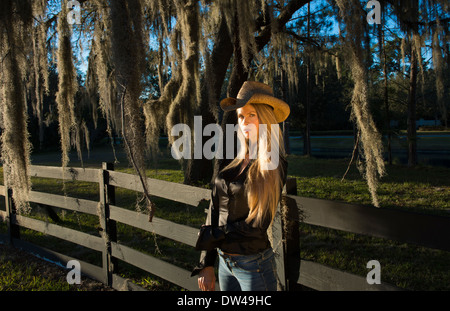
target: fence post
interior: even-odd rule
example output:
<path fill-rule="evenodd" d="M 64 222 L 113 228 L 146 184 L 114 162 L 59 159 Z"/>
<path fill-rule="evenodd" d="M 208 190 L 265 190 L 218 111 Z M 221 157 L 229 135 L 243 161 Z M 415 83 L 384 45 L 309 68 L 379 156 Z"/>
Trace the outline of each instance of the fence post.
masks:
<path fill-rule="evenodd" d="M 9 244 L 12 245 L 14 244 L 14 239 L 19 239 L 20 237 L 20 228 L 19 226 L 15 224 L 16 216 L 16 210 L 15 206 L 14 201 L 12 198 L 12 189 L 11 189 L 6 186 L 5 189 L 5 201 L 7 217 L 7 231 Z"/>
<path fill-rule="evenodd" d="M 285 244 L 285 270 L 287 290 L 291 291 L 296 290 L 298 277 L 299 277 L 300 261 L 300 241 L 299 232 L 300 216 L 299 209 L 295 200 L 287 196 L 283 196 L 284 216 L 282 219 L 283 225 L 283 240 Z M 286 184 L 286 195 L 297 195 L 297 186 L 295 178 L 288 178 Z"/>
<path fill-rule="evenodd" d="M 300 259 L 299 248 L 299 239 L 298 235 L 299 225 L 298 210 L 295 200 L 288 198 L 287 195 L 296 194 L 296 178 L 287 178 L 286 184 L 283 190 L 280 206 L 272 225 L 272 246 L 276 255 L 275 259 L 277 268 L 278 290 L 292 290 L 297 280 L 294 275 L 295 267 L 297 267 L 297 277 Z"/>
<path fill-rule="evenodd" d="M 117 259 L 113 258 L 111 254 L 111 242 L 117 242 L 117 235 L 116 222 L 110 219 L 110 211 L 109 206 L 115 204 L 115 188 L 109 185 L 109 174 L 108 170 L 114 170 L 114 164 L 103 162 L 100 172 L 99 188 L 100 196 L 100 205 L 102 209 L 99 213 L 101 226 L 103 230 L 102 235 L 105 241 L 105 248 L 103 252 L 103 267 L 105 275 L 105 282 L 108 286 L 112 286 L 113 273 L 117 271 Z"/>
<path fill-rule="evenodd" d="M 15 224 L 16 216 L 16 210 L 13 198 L 12 197 L 12 189 L 10 189 L 7 183 L 7 177 L 6 179 L 7 170 L 4 166 L 3 170 L 5 189 L 5 204 L 7 216 L 7 227 L 8 241 L 10 245 L 13 245 L 13 239 L 20 239 L 20 227 Z"/>
<path fill-rule="evenodd" d="M 285 259 L 285 246 L 283 240 L 283 226 L 281 218 L 282 218 L 282 210 L 278 209 L 272 224 L 271 227 L 271 232 L 269 231 L 268 233 L 272 240 L 272 246 L 275 256 L 277 283 L 277 290 L 282 291 L 286 290 Z M 282 207 L 281 203 L 279 207 Z"/>

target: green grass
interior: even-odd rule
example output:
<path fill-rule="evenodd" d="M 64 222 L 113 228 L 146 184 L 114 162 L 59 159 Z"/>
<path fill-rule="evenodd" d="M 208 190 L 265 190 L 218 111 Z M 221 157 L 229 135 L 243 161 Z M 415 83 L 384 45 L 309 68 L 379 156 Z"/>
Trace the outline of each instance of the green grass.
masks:
<path fill-rule="evenodd" d="M 450 169 L 441 167 L 419 166 L 415 168 L 409 168 L 399 165 L 386 165 L 386 175 L 380 181 L 378 192 L 381 207 L 423 212 L 448 216 L 450 215 L 450 174 Z M 297 178 L 297 191 L 299 196 L 310 197 L 360 204 L 371 204 L 371 200 L 366 182 L 361 176 L 354 163 L 346 177 L 342 182 L 342 178 L 347 168 L 349 159 L 317 159 L 298 156 L 290 156 L 288 172 L 290 176 Z"/>
<path fill-rule="evenodd" d="M 46 291 L 50 290 L 59 291 L 65 291 L 70 290 L 70 285 L 64 280 L 49 280 L 49 278 L 43 277 L 35 274 L 36 267 L 32 264 L 20 265 L 13 261 L 0 258 L 1 265 L 0 276 L 0 291 L 20 291 L 31 290 Z"/>
<path fill-rule="evenodd" d="M 393 241 L 370 237 L 302 224 L 300 230 L 302 259 L 311 260 L 338 269 L 363 276 L 367 274 L 366 262 L 376 258 L 381 264 L 383 282 L 414 290 L 450 290 L 450 252 L 434 250 Z M 381 207 L 450 216 L 450 168 L 419 166 L 413 169 L 398 165 L 387 166 L 387 175 L 381 179 L 379 191 Z M 289 160 L 288 176 L 297 178 L 297 190 L 299 196 L 311 197 L 360 204 L 370 204 L 371 201 L 365 181 L 353 164 L 345 180 L 341 181 L 348 164 L 349 159 L 329 160 L 290 155 Z M 193 248 L 130 226 L 118 224 L 118 238 L 121 243 L 189 270 L 196 264 L 199 254 Z M 198 228 L 204 222 L 204 204 L 194 207 L 155 197 L 156 208 L 156 216 L 176 222 Z M 63 184 L 61 181 L 41 178 L 32 178 L 33 190 L 42 191 L 98 201 L 98 184 L 69 181 Z M 89 250 L 27 229 L 21 229 L 21 238 L 66 254 L 97 265 L 101 265 L 101 254 Z M 119 262 L 119 274 L 150 290 L 180 290 L 180 288 L 123 262 Z M 97 235 L 99 225 L 97 217 L 67 211 L 59 213 L 61 225 Z M 153 167 L 147 171 L 147 176 L 179 183 L 184 179 L 178 162 L 168 158 L 162 158 L 158 163 L 158 170 Z M 123 189 L 116 189 L 116 205 L 134 210 L 141 197 L 138 193 Z M 98 155 L 92 150 L 90 159 L 84 161 L 85 166 L 98 167 L 103 160 L 108 160 L 110 156 L 107 150 L 101 149 Z M 47 154 L 39 157 L 32 163 L 41 164 L 57 165 L 59 155 Z M 120 163 L 116 164 L 116 170 L 134 174 L 122 154 L 118 152 Z M 42 210 L 35 208 L 32 216 L 52 222 Z M 6 232 L 6 226 L 0 224 L 0 232 Z M 3 176 L 0 171 L 0 181 Z"/>
<path fill-rule="evenodd" d="M 0 291 L 75 291 L 98 290 L 108 289 L 99 282 L 91 280 L 82 275 L 81 279 L 81 284 L 68 284 L 66 279 L 67 271 L 61 267 L 47 262 L 32 255 L 5 245 L 0 245 Z"/>

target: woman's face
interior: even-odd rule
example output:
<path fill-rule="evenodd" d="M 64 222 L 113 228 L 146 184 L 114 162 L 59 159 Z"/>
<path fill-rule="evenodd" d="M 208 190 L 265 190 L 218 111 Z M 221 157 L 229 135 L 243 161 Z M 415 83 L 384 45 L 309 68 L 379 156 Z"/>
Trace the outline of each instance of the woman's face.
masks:
<path fill-rule="evenodd" d="M 236 110 L 237 111 L 238 123 L 240 128 L 243 133 L 245 138 L 254 141 L 258 140 L 259 121 L 257 113 L 253 105 L 248 104 L 243 107 Z"/>

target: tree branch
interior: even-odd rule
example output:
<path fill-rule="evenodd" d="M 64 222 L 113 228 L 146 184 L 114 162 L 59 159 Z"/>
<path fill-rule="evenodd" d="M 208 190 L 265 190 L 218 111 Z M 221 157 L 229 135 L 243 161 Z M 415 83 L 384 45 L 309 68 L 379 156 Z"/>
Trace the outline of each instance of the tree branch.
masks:
<path fill-rule="evenodd" d="M 284 34 L 285 33 L 293 37 L 297 40 L 304 42 L 308 42 L 307 43 L 312 45 L 318 48 L 321 48 L 321 45 L 315 40 L 311 38 L 301 36 L 292 31 L 288 30 L 284 30 Z"/>
<path fill-rule="evenodd" d="M 266 44 L 270 41 L 272 33 L 276 33 L 280 32 L 287 23 L 291 19 L 292 15 L 304 5 L 312 1 L 313 0 L 292 0 L 284 7 L 276 19 L 275 19 L 265 28 L 261 31 L 260 35 L 255 38 L 257 46 L 258 51 L 262 50 Z"/>

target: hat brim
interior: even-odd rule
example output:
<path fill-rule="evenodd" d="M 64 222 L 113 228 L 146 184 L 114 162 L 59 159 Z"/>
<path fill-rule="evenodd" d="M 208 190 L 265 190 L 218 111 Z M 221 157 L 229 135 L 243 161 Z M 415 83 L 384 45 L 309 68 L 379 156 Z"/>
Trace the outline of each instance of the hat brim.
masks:
<path fill-rule="evenodd" d="M 223 99 L 220 103 L 222 110 L 226 111 L 230 111 L 238 109 L 243 107 L 248 104 L 266 104 L 270 106 L 274 109 L 274 114 L 276 119 L 278 123 L 280 123 L 286 120 L 290 113 L 290 107 L 283 101 L 275 97 L 265 94 L 259 94 L 255 94 L 246 102 L 235 98 L 231 98 L 231 97 Z"/>

